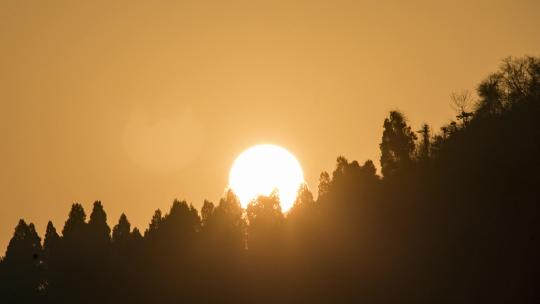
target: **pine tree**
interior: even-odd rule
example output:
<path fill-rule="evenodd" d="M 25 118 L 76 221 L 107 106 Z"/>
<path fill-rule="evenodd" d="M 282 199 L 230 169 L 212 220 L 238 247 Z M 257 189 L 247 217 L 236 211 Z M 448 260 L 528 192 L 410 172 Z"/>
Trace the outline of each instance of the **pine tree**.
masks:
<path fill-rule="evenodd" d="M 162 213 L 160 209 L 157 209 L 152 217 L 151 221 L 148 228 L 145 231 L 144 236 L 147 237 L 152 238 L 156 236 L 160 228 L 163 221 L 163 218 Z"/>
<path fill-rule="evenodd" d="M 383 174 L 386 177 L 393 175 L 398 169 L 400 166 L 408 164 L 410 161 L 415 148 L 415 144 L 416 136 L 409 126 L 407 125 L 406 120 L 403 114 L 397 111 L 391 111 L 389 117 L 384 120 L 384 128 L 381 145 L 380 143 L 381 156 L 380 160 Z"/>
<path fill-rule="evenodd" d="M 421 130 L 417 131 L 421 135 L 422 141 L 421 141 L 418 153 L 418 158 L 422 160 L 428 159 L 430 157 L 431 153 L 431 132 L 430 128 L 428 124 L 423 124 Z"/>
<path fill-rule="evenodd" d="M 89 234 L 93 241 L 102 244 L 107 244 L 110 240 L 110 229 L 107 223 L 107 216 L 105 212 L 102 203 L 99 201 L 94 202 L 92 213 L 91 212 L 90 219 L 88 223 L 88 228 Z"/>
<path fill-rule="evenodd" d="M 47 225 L 43 248 L 46 257 L 50 257 L 51 253 L 51 251 L 54 251 L 57 247 L 59 245 L 60 237 L 57 232 L 56 229 L 51 221 L 49 221 Z"/>
<path fill-rule="evenodd" d="M 118 224 L 114 226 L 112 234 L 112 242 L 116 244 L 123 244 L 127 243 L 130 239 L 131 235 L 131 226 L 125 214 L 123 213 L 122 213 L 119 219 L 119 220 Z"/>
<path fill-rule="evenodd" d="M 71 241 L 75 239 L 82 239 L 86 231 L 86 214 L 82 205 L 78 203 L 74 203 L 71 209 L 67 220 L 62 231 L 62 235 L 67 241 Z"/>

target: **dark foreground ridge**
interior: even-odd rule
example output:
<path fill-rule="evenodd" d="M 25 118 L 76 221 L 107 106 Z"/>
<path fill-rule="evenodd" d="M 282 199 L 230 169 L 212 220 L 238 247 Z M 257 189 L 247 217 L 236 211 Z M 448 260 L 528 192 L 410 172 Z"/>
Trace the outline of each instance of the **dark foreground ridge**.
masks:
<path fill-rule="evenodd" d="M 540 303 L 540 165 L 540 58 L 505 59 L 498 70 L 478 86 L 478 100 L 471 104 L 467 93 L 452 95 L 457 113 L 456 119 L 434 134 L 426 124 L 417 131 L 410 128 L 401 112 L 392 111 L 385 120 L 380 150 L 383 177 L 379 177 L 371 160 L 362 164 L 339 157 L 334 173 L 321 173 L 316 201 L 307 186 L 300 189 L 296 204 L 286 216 L 280 211 L 278 196 L 260 197 L 243 210 L 234 194 L 229 191 L 216 206 L 206 200 L 200 212 L 183 201 L 175 201 L 166 214 L 157 209 L 144 233 L 132 228 L 124 214 L 110 231 L 102 204 L 96 201 L 88 221 L 81 205 L 74 203 L 60 235 L 50 221 L 42 244 L 33 224 L 20 220 L 0 266 L 0 303 L 200 303 L 219 302 L 280 303 L 284 302 L 369 303 Z"/>

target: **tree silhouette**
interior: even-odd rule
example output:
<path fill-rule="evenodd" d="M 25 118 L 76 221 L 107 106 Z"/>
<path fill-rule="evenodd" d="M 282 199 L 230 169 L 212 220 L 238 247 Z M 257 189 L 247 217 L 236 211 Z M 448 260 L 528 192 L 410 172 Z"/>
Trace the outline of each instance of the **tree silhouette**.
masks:
<path fill-rule="evenodd" d="M 407 125 L 406 120 L 403 114 L 397 111 L 391 111 L 389 117 L 384 121 L 383 128 L 384 126 L 382 141 L 380 145 L 381 155 L 380 159 L 382 170 L 382 174 L 386 177 L 394 174 L 400 165 L 405 165 L 409 163 L 415 148 L 416 135 L 412 132 L 410 127 Z"/>
<path fill-rule="evenodd" d="M 417 131 L 421 136 L 421 142 L 419 146 L 418 157 L 422 160 L 429 159 L 431 151 L 431 132 L 430 128 L 428 124 L 424 124 L 421 126 L 421 130 Z"/>
<path fill-rule="evenodd" d="M 83 238 L 86 231 L 86 214 L 81 204 L 75 203 L 72 206 L 72 207 L 67 220 L 62 231 L 63 238 L 69 241 L 75 240 Z"/>
<path fill-rule="evenodd" d="M 215 208 L 213 203 L 205 199 L 202 207 L 201 210 L 201 222 L 203 226 L 207 226 L 209 220 L 212 216 Z"/>
<path fill-rule="evenodd" d="M 157 209 L 154 213 L 148 228 L 145 232 L 145 237 L 151 238 L 155 237 L 163 220 L 162 214 L 160 209 Z"/>
<path fill-rule="evenodd" d="M 328 190 L 330 182 L 330 175 L 325 171 L 323 171 L 320 175 L 319 179 L 318 192 L 318 196 L 319 198 L 323 198 L 328 192 Z"/>
<path fill-rule="evenodd" d="M 275 246 L 275 242 L 279 241 L 279 237 L 284 221 L 284 217 L 281 211 L 280 201 L 278 193 L 275 191 L 268 196 L 260 196 L 249 204 L 246 210 L 247 218 L 249 224 L 248 231 L 248 248 L 253 251 L 257 251 L 269 253 L 268 248 L 269 247 Z"/>
<path fill-rule="evenodd" d="M 192 237 L 194 233 L 198 231 L 200 224 L 200 219 L 197 211 L 192 205 L 188 205 L 186 201 L 175 200 L 172 205 L 169 212 L 165 216 L 160 224 L 160 233 L 162 233 L 167 242 L 184 242 L 188 238 Z"/>
<path fill-rule="evenodd" d="M 31 222 L 28 226 L 25 221 L 21 219 L 15 229 L 13 237 L 10 241 L 8 245 L 5 257 L 5 262 L 8 263 L 12 261 L 24 261 L 36 259 L 41 253 L 41 241 L 37 233 L 33 224 Z"/>
<path fill-rule="evenodd" d="M 29 302 L 36 301 L 43 286 L 43 276 L 41 264 L 42 264 L 41 258 L 42 250 L 39 236 L 37 234 L 34 225 L 31 223 L 27 225 L 25 221 L 21 219 L 15 229 L 13 236 L 8 245 L 4 259 L 2 261 L 0 276 L 0 289 L 2 297 L 8 302 Z"/>
<path fill-rule="evenodd" d="M 242 271 L 246 265 L 242 264 L 244 257 L 244 251 L 246 246 L 245 231 L 246 224 L 243 215 L 243 211 L 238 198 L 231 190 L 227 190 L 216 208 L 212 203 L 205 201 L 201 212 L 203 224 L 200 233 L 201 245 L 198 259 L 200 267 L 198 271 L 203 273 L 201 280 L 208 282 L 220 282 L 217 284 L 204 284 L 203 291 L 206 301 L 213 302 L 233 302 L 243 297 L 242 283 L 245 279 Z M 216 250 L 219 250 L 219 254 L 216 254 Z"/>
<path fill-rule="evenodd" d="M 205 232 L 211 236 L 218 247 L 224 250 L 231 251 L 235 254 L 237 254 L 245 248 L 245 240 L 244 235 L 245 231 L 245 222 L 243 218 L 243 211 L 238 198 L 231 190 L 227 190 L 223 198 L 221 198 L 218 205 L 207 219 L 206 223 Z M 206 212 L 211 208 L 207 205 Z"/>
<path fill-rule="evenodd" d="M 294 202 L 293 206 L 289 212 L 288 217 L 292 218 L 297 215 L 299 216 L 303 216 L 307 213 L 309 213 L 308 209 L 313 209 L 315 201 L 313 195 L 306 184 L 302 184 L 298 190 L 297 197 Z"/>
<path fill-rule="evenodd" d="M 112 242 L 115 244 L 124 244 L 130 240 L 131 236 L 131 225 L 128 220 L 125 214 L 123 213 L 122 213 L 119 219 L 119 220 L 118 224 L 114 226 L 112 234 Z"/>
<path fill-rule="evenodd" d="M 57 232 L 56 229 L 51 221 L 49 221 L 46 228 L 45 238 L 43 243 L 43 247 L 44 257 L 48 260 L 52 254 L 52 252 L 56 251 L 57 250 L 61 240 L 60 237 Z"/>
<path fill-rule="evenodd" d="M 95 201 L 93 207 L 93 209 L 88 222 L 88 232 L 91 238 L 96 242 L 95 246 L 105 246 L 109 243 L 110 239 L 110 229 L 107 223 L 107 216 L 100 201 Z"/>

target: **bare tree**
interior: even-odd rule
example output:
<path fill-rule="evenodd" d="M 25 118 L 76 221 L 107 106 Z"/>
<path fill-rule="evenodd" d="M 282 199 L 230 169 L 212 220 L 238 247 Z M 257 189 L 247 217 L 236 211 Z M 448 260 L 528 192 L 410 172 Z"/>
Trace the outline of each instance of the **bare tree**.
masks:
<path fill-rule="evenodd" d="M 457 112 L 456 118 L 462 121 L 462 125 L 466 127 L 473 115 L 473 112 L 471 111 L 472 99 L 470 92 L 468 90 L 464 90 L 460 92 L 453 92 L 450 96 L 452 101 L 451 106 L 453 110 Z"/>

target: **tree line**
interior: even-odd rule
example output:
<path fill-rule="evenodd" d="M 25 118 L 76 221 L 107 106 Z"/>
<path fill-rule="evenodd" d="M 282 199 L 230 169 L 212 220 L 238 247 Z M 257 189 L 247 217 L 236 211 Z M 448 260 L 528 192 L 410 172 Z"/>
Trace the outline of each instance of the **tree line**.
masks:
<path fill-rule="evenodd" d="M 316 195 L 305 185 L 300 188 L 293 208 L 286 215 L 281 210 L 277 193 L 255 199 L 244 210 L 233 192 L 227 191 L 216 205 L 207 200 L 199 211 L 185 201 L 175 200 L 168 211 L 156 210 L 144 232 L 132 227 L 126 215 L 122 214 L 111 230 L 103 204 L 96 200 L 89 217 L 80 203 L 73 204 L 61 232 L 49 221 L 43 241 L 32 224 L 20 219 L 0 264 L 0 301 L 4 303 L 58 303 L 269 302 L 363 302 L 532 303 L 540 301 L 540 204 L 538 191 L 540 168 L 540 57 L 506 58 L 497 71 L 477 85 L 477 98 L 466 92 L 450 95 L 457 116 L 435 133 L 427 123 L 415 130 L 400 111 L 391 111 L 384 121 L 380 149 L 381 177 L 371 160 L 361 163 L 338 156 L 334 171 L 321 173 Z"/>

